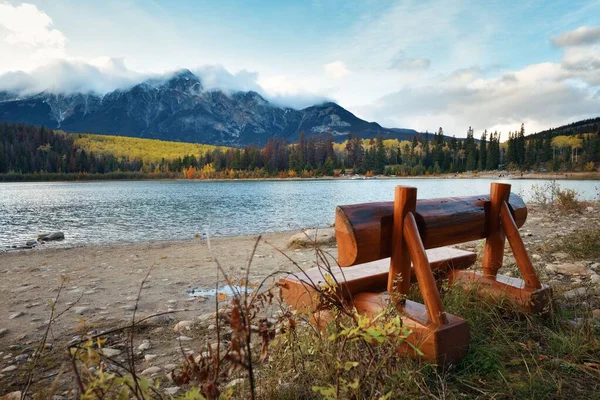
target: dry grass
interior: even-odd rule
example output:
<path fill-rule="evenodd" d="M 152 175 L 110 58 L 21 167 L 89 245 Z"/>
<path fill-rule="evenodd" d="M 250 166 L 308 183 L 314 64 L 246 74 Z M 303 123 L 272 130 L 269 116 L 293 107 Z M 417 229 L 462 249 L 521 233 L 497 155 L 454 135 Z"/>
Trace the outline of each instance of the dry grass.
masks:
<path fill-rule="evenodd" d="M 589 259 L 600 258 L 600 227 L 578 230 L 562 238 L 558 241 L 553 243 L 549 246 L 550 250 L 554 252 L 558 251 L 562 251 L 570 255 L 574 258 L 585 259 Z"/>

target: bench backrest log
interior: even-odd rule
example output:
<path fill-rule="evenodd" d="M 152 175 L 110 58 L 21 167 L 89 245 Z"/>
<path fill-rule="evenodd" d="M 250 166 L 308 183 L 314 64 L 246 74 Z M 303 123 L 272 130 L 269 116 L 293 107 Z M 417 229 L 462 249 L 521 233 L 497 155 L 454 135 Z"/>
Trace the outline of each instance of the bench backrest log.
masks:
<path fill-rule="evenodd" d="M 415 217 L 423 244 L 426 249 L 456 244 L 488 237 L 488 227 L 490 216 L 490 195 L 455 197 L 417 200 Z M 377 202 L 372 203 L 338 206 L 336 210 L 335 230 L 338 247 L 338 262 L 340 266 L 346 267 L 390 257 L 393 227 L 394 202 Z M 527 209 L 525 203 L 518 195 L 510 193 L 509 208 L 518 227 L 523 225 L 527 217 Z"/>

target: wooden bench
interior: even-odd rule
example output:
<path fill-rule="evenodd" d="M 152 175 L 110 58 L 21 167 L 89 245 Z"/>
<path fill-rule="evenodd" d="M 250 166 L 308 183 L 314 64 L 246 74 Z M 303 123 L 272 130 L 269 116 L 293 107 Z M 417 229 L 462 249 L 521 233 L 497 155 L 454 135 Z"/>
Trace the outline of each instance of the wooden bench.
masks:
<path fill-rule="evenodd" d="M 540 311 L 549 302 L 550 290 L 540 284 L 518 232 L 527 218 L 527 208 L 520 197 L 510 193 L 510 185 L 493 183 L 490 195 L 421 200 L 417 201 L 417 188 L 397 186 L 394 202 L 369 203 L 336 207 L 336 239 L 338 246 L 338 265 L 343 268 L 330 271 L 337 282 L 340 296 L 360 313 L 372 315 L 383 310 L 391 299 L 403 314 L 403 321 L 413 332 L 408 341 L 419 348 L 426 358 L 443 365 L 460 360 L 466 353 L 470 337 L 468 324 L 462 318 L 444 312 L 434 274 L 441 273 L 449 277 L 451 283 L 465 285 L 492 299 L 508 298 L 526 311 Z M 324 272 L 317 268 L 281 279 L 280 283 L 285 301 L 293 307 L 307 311 L 319 312 L 318 290 L 325 283 Z M 486 238 L 483 261 L 483 274 L 464 270 L 475 262 L 476 254 L 446 247 L 445 246 Z M 506 237 L 510 244 L 524 279 L 497 276 L 497 271 L 502 265 Z M 413 276 L 417 281 L 425 304 L 405 300 Z M 411 346 L 403 346 L 402 351 L 411 351 Z"/>

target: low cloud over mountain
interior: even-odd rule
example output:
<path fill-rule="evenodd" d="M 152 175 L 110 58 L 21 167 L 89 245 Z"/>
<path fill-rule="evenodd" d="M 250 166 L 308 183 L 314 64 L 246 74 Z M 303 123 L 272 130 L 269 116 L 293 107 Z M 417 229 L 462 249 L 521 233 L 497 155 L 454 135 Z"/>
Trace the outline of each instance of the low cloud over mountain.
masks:
<path fill-rule="evenodd" d="M 407 130 L 388 130 L 375 123 L 362 120 L 335 103 L 323 102 L 299 110 L 270 102 L 252 89 L 256 87 L 254 75 L 245 72 L 234 75 L 219 67 L 206 67 L 194 73 L 185 69 L 166 75 L 151 76 L 140 83 L 133 85 L 133 77 L 125 76 L 121 81 L 101 79 L 94 85 L 86 85 L 85 75 L 105 77 L 99 68 L 72 68 L 71 85 L 59 86 L 36 93 L 38 81 L 13 75 L 11 90 L 0 91 L 0 120 L 31 123 L 73 132 L 86 132 L 226 145 L 265 144 L 270 137 L 279 137 L 295 142 L 302 130 L 308 135 L 331 134 L 341 139 L 354 132 L 364 137 L 374 137 L 380 133 L 385 137 L 409 138 L 417 132 Z M 58 85 L 66 76 L 62 74 L 55 79 Z M 105 92 L 112 84 L 123 87 Z"/>

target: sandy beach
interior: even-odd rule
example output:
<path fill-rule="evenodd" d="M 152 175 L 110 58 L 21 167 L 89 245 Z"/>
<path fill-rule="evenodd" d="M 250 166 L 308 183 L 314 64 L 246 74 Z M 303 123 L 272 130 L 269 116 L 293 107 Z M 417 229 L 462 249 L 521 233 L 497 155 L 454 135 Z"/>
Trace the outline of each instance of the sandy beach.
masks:
<path fill-rule="evenodd" d="M 194 311 L 178 313 L 177 318 L 182 319 L 214 310 L 213 301 L 199 301 L 185 292 L 191 288 L 214 289 L 217 276 L 216 257 L 230 277 L 237 281 L 242 278 L 257 237 L 230 237 L 211 239 L 212 254 L 206 239 L 178 242 L 162 242 L 53 249 L 38 248 L 34 250 L 0 253 L 0 303 L 4 305 L 0 310 L 0 327 L 9 329 L 0 340 L 0 352 L 6 344 L 29 339 L 33 340 L 50 313 L 49 301 L 55 297 L 63 279 L 67 279 L 59 303 L 58 310 L 72 303 L 77 302 L 64 316 L 63 323 L 55 325 L 55 334 L 64 334 L 82 317 L 89 324 L 108 323 L 117 325 L 130 319 L 140 285 L 146 274 L 150 271 L 139 302 L 138 315 L 142 316 L 170 309 L 194 309 Z M 300 251 L 287 250 L 287 241 L 293 232 L 264 235 L 258 245 L 251 268 L 252 283 L 258 284 L 268 275 L 279 270 L 294 270 L 293 264 L 275 249 L 280 249 L 301 265 L 310 263 L 310 250 Z"/>

